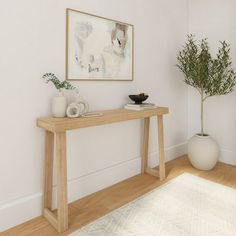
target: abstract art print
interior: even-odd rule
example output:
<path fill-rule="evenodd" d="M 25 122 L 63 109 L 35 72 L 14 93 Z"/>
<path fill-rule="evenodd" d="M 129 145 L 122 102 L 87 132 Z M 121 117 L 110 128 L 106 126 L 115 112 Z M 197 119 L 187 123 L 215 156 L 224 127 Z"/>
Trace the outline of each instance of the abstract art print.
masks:
<path fill-rule="evenodd" d="M 67 9 L 66 18 L 67 18 L 66 39 L 66 79 L 71 80 L 104 80 L 127 81 L 133 81 L 133 25 L 85 13 L 71 9 Z"/>

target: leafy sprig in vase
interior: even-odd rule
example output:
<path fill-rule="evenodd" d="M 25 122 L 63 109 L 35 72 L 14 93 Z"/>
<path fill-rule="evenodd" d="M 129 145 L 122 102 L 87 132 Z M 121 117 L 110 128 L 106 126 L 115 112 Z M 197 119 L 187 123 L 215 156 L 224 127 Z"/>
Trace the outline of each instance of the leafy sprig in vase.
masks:
<path fill-rule="evenodd" d="M 49 82 L 53 83 L 53 84 L 58 91 L 58 96 L 54 97 L 52 100 L 52 113 L 53 117 L 65 117 L 66 115 L 67 104 L 67 100 L 64 94 L 64 90 L 73 90 L 76 88 L 67 81 L 61 81 L 52 73 L 45 73 L 42 78 L 46 80 L 46 83 L 50 83 Z"/>

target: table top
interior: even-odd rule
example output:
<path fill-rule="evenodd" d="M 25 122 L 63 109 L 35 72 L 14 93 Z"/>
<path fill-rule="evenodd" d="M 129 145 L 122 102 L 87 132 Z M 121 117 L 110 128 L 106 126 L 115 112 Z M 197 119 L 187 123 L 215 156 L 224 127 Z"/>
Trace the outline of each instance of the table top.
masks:
<path fill-rule="evenodd" d="M 138 111 L 134 110 L 122 109 L 111 110 L 97 111 L 102 113 L 103 115 L 102 116 L 92 117 L 67 118 L 56 118 L 50 117 L 38 118 L 37 121 L 37 126 L 44 129 L 48 130 L 52 132 L 63 132 L 69 130 L 82 128 L 101 125 L 130 120 L 140 119 L 148 117 L 166 114 L 170 111 L 167 107 L 156 107 L 158 108 L 154 108 Z"/>

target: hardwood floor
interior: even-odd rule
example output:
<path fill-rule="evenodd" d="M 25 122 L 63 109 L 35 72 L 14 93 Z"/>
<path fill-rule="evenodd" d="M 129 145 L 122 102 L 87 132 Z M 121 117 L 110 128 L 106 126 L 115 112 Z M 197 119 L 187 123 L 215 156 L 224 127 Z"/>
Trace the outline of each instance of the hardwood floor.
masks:
<path fill-rule="evenodd" d="M 74 202 L 69 205 L 69 230 L 62 234 L 57 233 L 54 229 L 43 217 L 39 217 L 11 229 L 0 234 L 2 236 L 23 236 L 27 235 L 34 236 L 48 236 L 67 235 L 78 229 L 84 225 L 96 219 L 121 206 L 168 181 L 173 178 L 185 172 L 191 173 L 195 175 L 200 176 L 209 180 L 232 187 L 236 188 L 236 166 L 226 165 L 228 164 L 218 163 L 216 167 L 211 171 L 200 171 L 193 168 L 188 161 L 186 156 L 183 156 L 167 163 L 167 179 L 161 182 L 154 177 L 145 174 L 136 176 L 98 192 Z"/>

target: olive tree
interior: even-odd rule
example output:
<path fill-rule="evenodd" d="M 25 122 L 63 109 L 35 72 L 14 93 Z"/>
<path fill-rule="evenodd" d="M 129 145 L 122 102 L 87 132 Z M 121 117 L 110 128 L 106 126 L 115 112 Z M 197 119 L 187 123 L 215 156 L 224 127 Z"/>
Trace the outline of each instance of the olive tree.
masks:
<path fill-rule="evenodd" d="M 232 61 L 230 57 L 230 45 L 224 41 L 220 42 L 220 46 L 214 58 L 211 54 L 207 39 L 203 39 L 200 41 L 196 41 L 193 35 L 188 35 L 188 39 L 186 43 L 178 54 L 177 57 L 177 67 L 183 72 L 184 76 L 184 81 L 186 84 L 196 88 L 200 95 L 201 103 L 201 135 L 204 136 L 203 114 L 203 110 L 204 103 L 207 98 L 218 95 L 223 95 L 231 93 L 236 83 L 236 74 L 232 67 Z"/>

